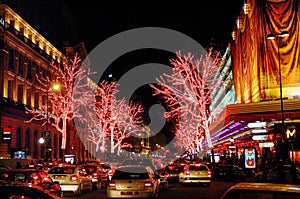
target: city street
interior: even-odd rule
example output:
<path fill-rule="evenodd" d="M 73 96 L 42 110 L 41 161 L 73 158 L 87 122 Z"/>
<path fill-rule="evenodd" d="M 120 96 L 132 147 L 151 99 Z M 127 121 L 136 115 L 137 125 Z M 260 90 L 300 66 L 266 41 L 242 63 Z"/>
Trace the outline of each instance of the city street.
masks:
<path fill-rule="evenodd" d="M 169 185 L 169 190 L 160 192 L 160 199 L 191 199 L 196 198 L 215 199 L 219 199 L 220 197 L 225 191 L 227 189 L 231 186 L 237 182 L 226 182 L 214 181 L 216 182 L 212 182 L 210 187 L 195 185 L 186 186 L 184 187 L 179 184 L 175 183 Z M 84 199 L 105 198 L 106 198 L 105 188 L 100 190 L 91 192 L 92 193 L 85 193 L 81 196 L 79 197 L 75 197 L 70 193 L 65 193 L 65 194 L 64 198 L 69 199 L 79 199 L 77 198 Z"/>

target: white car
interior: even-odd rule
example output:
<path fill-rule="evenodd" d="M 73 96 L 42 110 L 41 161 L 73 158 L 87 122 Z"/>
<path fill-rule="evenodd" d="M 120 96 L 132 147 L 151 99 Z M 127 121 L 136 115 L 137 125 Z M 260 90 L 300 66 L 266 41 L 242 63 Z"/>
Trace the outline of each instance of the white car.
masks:
<path fill-rule="evenodd" d="M 283 199 L 293 199 L 300 198 L 300 185 L 296 184 L 286 184 L 266 183 L 244 182 L 242 183 L 238 183 L 234 185 L 227 189 L 223 195 L 222 194 L 221 199 L 243 199 L 248 198 L 255 199 L 253 198 L 270 199 L 276 199 L 274 198 Z"/>
<path fill-rule="evenodd" d="M 119 166 L 115 171 L 108 185 L 107 190 L 107 198 L 158 198 L 159 188 L 159 180 L 153 170 L 148 166 L 136 165 L 130 166 Z"/>
<path fill-rule="evenodd" d="M 53 181 L 58 181 L 60 185 L 63 192 L 67 192 L 69 191 L 73 192 L 78 196 L 82 194 L 82 190 L 92 191 L 93 188 L 91 175 L 89 175 L 83 167 L 79 165 L 63 164 L 61 165 L 52 167 L 48 172 L 48 176 L 52 178 Z"/>
<path fill-rule="evenodd" d="M 210 186 L 211 182 L 212 172 L 208 167 L 206 164 L 188 164 L 184 167 L 183 171 L 180 172 L 179 177 L 179 181 L 182 185 L 191 184 L 204 184 L 208 186 Z"/>

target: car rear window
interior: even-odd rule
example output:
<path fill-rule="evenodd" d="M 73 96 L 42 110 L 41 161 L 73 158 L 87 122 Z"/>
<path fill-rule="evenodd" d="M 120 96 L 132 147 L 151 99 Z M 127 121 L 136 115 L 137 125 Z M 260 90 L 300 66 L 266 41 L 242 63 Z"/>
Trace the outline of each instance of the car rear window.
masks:
<path fill-rule="evenodd" d="M 206 166 L 197 166 L 191 165 L 189 168 L 189 170 L 199 171 L 203 171 L 208 170 Z"/>
<path fill-rule="evenodd" d="M 96 171 L 97 170 L 97 166 L 84 166 L 84 168 L 87 172 L 88 173 L 92 173 Z"/>
<path fill-rule="evenodd" d="M 172 173 L 176 173 L 180 172 L 180 167 L 175 165 L 167 165 L 165 169 L 167 172 Z"/>
<path fill-rule="evenodd" d="M 73 174 L 75 170 L 75 167 L 56 167 L 58 168 L 54 168 L 50 169 L 48 173 L 51 174 Z"/>
<path fill-rule="evenodd" d="M 125 172 L 120 170 L 116 170 L 112 178 L 113 179 L 148 179 L 149 177 L 148 173 L 147 172 L 139 173 L 135 173 Z"/>

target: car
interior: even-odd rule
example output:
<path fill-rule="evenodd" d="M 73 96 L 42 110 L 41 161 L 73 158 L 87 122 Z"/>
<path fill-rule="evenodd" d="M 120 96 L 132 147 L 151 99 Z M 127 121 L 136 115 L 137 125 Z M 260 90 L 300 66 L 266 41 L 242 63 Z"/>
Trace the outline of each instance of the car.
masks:
<path fill-rule="evenodd" d="M 157 175 L 158 175 L 160 180 L 159 181 L 159 186 L 160 190 L 168 190 L 169 186 L 169 182 L 168 180 L 169 174 L 164 170 L 166 169 L 162 168 L 157 170 L 156 171 Z"/>
<path fill-rule="evenodd" d="M 27 159 L 17 159 L 14 158 L 10 159 L 0 159 L 0 164 L 3 165 L 7 166 L 14 169 L 18 167 L 20 167 L 24 168 L 29 166 L 30 165 L 30 161 Z"/>
<path fill-rule="evenodd" d="M 166 165 L 164 169 L 166 173 L 167 171 L 168 175 L 168 180 L 171 184 L 173 182 L 178 183 L 179 181 L 179 175 L 182 170 L 180 166 L 176 164 L 168 164 L 170 165 Z"/>
<path fill-rule="evenodd" d="M 109 179 L 110 180 L 113 174 L 114 170 L 113 166 L 111 164 L 102 162 L 100 164 L 102 168 L 103 166 L 103 170 L 104 169 L 106 174 L 108 175 Z"/>
<path fill-rule="evenodd" d="M 46 190 L 39 186 L 23 182 L 15 182 L 3 181 L 1 182 L 0 183 L 0 193 L 1 199 L 50 199 L 60 199 L 62 198 Z"/>
<path fill-rule="evenodd" d="M 220 199 L 245 199 L 256 198 L 273 199 L 277 198 L 284 199 L 296 199 L 300 198 L 300 185 L 283 184 L 269 183 L 247 182 L 239 182 L 227 189 L 221 197 Z"/>
<path fill-rule="evenodd" d="M 62 197 L 62 190 L 58 182 L 54 182 L 47 174 L 46 172 L 35 169 L 24 169 L 20 168 L 22 169 L 11 169 L 6 171 L 7 176 L 5 180 L 14 182 L 15 181 L 23 182 L 33 184 L 41 187 L 50 192 L 59 196 L 60 197 Z"/>
<path fill-rule="evenodd" d="M 52 179 L 54 181 L 58 181 L 61 187 L 63 192 L 68 192 L 70 191 L 75 193 L 75 195 L 80 196 L 82 193 L 82 191 L 92 191 L 93 187 L 92 183 L 92 179 L 91 177 L 84 168 L 84 167 L 80 165 L 66 164 L 60 164 L 62 165 L 55 166 L 51 168 L 48 172 L 48 174 Z"/>
<path fill-rule="evenodd" d="M 234 164 L 215 164 L 212 171 L 212 179 L 218 181 L 216 180 L 225 181 L 232 181 L 236 180 L 241 181 L 246 181 L 247 178 L 251 177 L 249 173 L 249 171 Z"/>
<path fill-rule="evenodd" d="M 192 184 L 203 184 L 207 186 L 210 186 L 211 182 L 212 171 L 210 170 L 206 164 L 188 164 L 184 167 L 183 171 L 180 172 L 179 177 L 179 181 L 181 185 Z"/>
<path fill-rule="evenodd" d="M 107 198 L 158 198 L 159 190 L 159 180 L 153 169 L 151 167 L 143 165 L 131 165 L 123 166 L 123 165 L 117 167 L 107 187 Z"/>
<path fill-rule="evenodd" d="M 282 167 L 282 178 L 280 175 L 280 169 L 278 165 L 270 169 L 266 170 L 265 177 L 263 171 L 257 171 L 254 176 L 256 181 L 261 182 L 261 181 L 268 182 L 272 182 L 285 183 L 283 182 L 290 183 L 292 178 L 293 176 L 295 181 L 296 183 L 300 182 L 300 172 L 299 168 L 295 168 L 295 171 L 296 175 L 292 176 L 291 169 L 292 165 L 290 164 L 283 164 Z"/>
<path fill-rule="evenodd" d="M 80 165 L 83 166 L 87 173 L 91 175 L 92 180 L 93 188 L 97 190 L 97 189 L 101 189 L 102 187 L 106 187 L 109 179 L 108 174 L 103 167 L 97 164 L 93 163 L 88 163 Z"/>

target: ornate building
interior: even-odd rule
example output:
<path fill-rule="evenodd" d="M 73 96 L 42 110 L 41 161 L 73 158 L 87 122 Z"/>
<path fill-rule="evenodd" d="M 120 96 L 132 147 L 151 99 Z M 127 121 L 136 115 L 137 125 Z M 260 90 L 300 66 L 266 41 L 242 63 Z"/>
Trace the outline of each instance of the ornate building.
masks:
<path fill-rule="evenodd" d="M 47 90 L 40 85 L 36 79 L 36 75 L 44 78 L 49 77 L 54 80 L 56 73 L 50 66 L 52 60 L 58 64 L 70 53 L 72 54 L 75 50 L 80 52 L 83 57 L 87 56 L 83 43 L 78 44 L 73 47 L 67 46 L 63 39 L 63 35 L 58 39 L 57 33 L 50 37 L 51 31 L 47 33 L 48 39 L 38 31 L 44 32 L 43 26 L 39 29 L 34 27 L 27 21 L 9 6 L 9 4 L 17 10 L 21 7 L 23 11 L 25 10 L 32 14 L 31 9 L 35 9 L 38 7 L 32 6 L 32 8 L 25 6 L 26 2 L 21 2 L 17 3 L 8 1 L 7 4 L 1 3 L 0 8 L 0 89 L 1 104 L 0 109 L 1 139 L 3 141 L 0 145 L 0 156 L 6 158 L 11 156 L 16 151 L 25 151 L 28 158 L 36 159 L 45 158 L 47 153 L 52 160 L 62 160 L 62 154 L 60 149 L 61 135 L 53 128 L 49 124 L 50 136 L 49 149 L 38 142 L 44 132 L 46 127 L 42 125 L 42 121 L 34 121 L 30 123 L 25 122 L 32 117 L 25 113 L 25 106 L 27 106 L 42 110 L 42 106 L 48 106 L 47 101 Z M 70 147 L 70 152 L 79 154 L 84 152 L 84 148 L 75 136 L 71 136 L 68 143 L 76 143 L 75 149 Z M 48 17 L 40 19 L 41 24 L 49 22 L 49 28 L 52 20 Z M 10 141 L 3 140 L 6 131 L 10 131 Z M 36 22 L 37 27 L 39 21 L 31 20 Z M 52 28 L 52 33 L 57 31 Z M 35 19 L 33 14 L 31 19 Z M 66 26 L 70 26 L 68 21 Z M 70 29 L 65 31 L 70 33 Z M 50 40 L 58 45 L 54 45 Z"/>
<path fill-rule="evenodd" d="M 220 148 L 227 151 L 232 141 L 242 152 L 244 147 L 248 146 L 252 146 L 256 147 L 260 154 L 271 158 L 272 154 L 276 154 L 277 158 L 294 158 L 300 159 L 299 153 L 300 147 L 299 143 L 300 131 L 300 75 L 300 41 L 300 29 L 299 20 L 300 12 L 299 8 L 300 2 L 296 0 L 268 0 L 264 1 L 254 0 L 247 0 L 241 10 L 232 33 L 233 39 L 230 43 L 231 71 L 233 79 L 235 94 L 235 103 L 228 103 L 218 119 L 210 126 L 211 134 L 215 148 Z M 258 123 L 263 122 L 263 126 L 250 127 L 252 123 Z M 257 140 L 253 136 L 255 135 L 266 135 Z M 219 98 L 217 97 L 214 104 L 219 103 Z M 266 147 L 264 143 L 269 143 Z"/>

